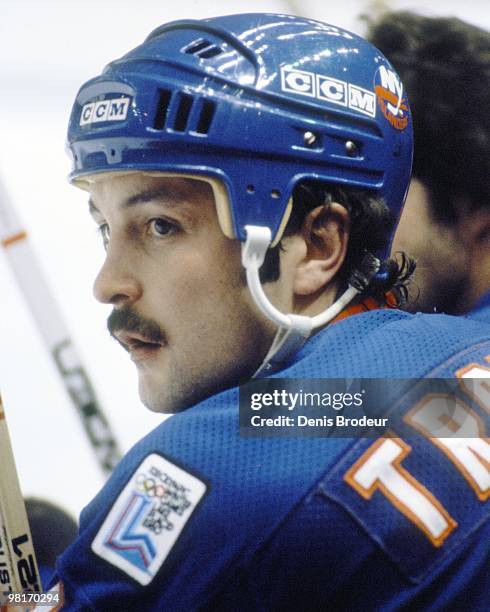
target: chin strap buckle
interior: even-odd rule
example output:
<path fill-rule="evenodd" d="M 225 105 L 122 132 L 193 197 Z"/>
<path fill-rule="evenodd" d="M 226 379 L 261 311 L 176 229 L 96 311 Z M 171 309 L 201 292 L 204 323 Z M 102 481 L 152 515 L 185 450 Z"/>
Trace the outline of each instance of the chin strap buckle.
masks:
<path fill-rule="evenodd" d="M 247 238 L 245 243 L 242 247 L 242 265 L 247 269 L 251 267 L 255 267 L 260 268 L 263 264 L 266 252 L 271 242 L 271 231 L 268 227 L 247 225 L 245 227 Z"/>

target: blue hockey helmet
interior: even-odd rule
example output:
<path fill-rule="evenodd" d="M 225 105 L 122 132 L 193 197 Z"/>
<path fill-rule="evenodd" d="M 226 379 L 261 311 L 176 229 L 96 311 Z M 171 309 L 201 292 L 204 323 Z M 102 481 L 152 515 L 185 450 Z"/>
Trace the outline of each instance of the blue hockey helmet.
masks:
<path fill-rule="evenodd" d="M 412 131 L 410 113 L 402 85 L 392 66 L 377 49 L 359 36 L 333 26 L 300 17 L 271 14 L 241 14 L 198 20 L 174 21 L 158 28 L 139 46 L 106 67 L 101 75 L 87 82 L 78 93 L 70 119 L 68 145 L 73 157 L 72 181 L 81 186 L 93 174 L 120 171 L 158 172 L 211 178 L 215 188 L 220 184 L 228 210 L 218 209 L 221 226 L 226 235 L 245 242 L 247 225 L 266 227 L 277 242 L 285 223 L 294 186 L 307 179 L 366 189 L 383 198 L 395 216 L 400 214 L 409 182 L 412 152 Z"/>

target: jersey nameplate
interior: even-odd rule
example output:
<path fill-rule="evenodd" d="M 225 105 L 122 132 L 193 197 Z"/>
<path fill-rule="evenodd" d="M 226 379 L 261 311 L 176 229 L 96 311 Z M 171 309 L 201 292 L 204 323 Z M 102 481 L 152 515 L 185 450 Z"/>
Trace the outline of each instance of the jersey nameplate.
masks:
<path fill-rule="evenodd" d="M 206 484 L 193 475 L 158 454 L 154 453 L 146 457 L 136 470 L 118 497 L 92 543 L 92 549 L 94 553 L 120 569 L 143 585 L 148 585 L 156 575 L 178 539 L 181 533 L 206 491 Z"/>

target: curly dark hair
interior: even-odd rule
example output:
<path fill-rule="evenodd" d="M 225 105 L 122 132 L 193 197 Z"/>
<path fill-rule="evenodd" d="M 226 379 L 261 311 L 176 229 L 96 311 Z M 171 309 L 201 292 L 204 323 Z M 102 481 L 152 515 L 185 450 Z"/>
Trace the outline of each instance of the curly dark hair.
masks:
<path fill-rule="evenodd" d="M 346 208 L 349 213 L 350 223 L 350 234 L 346 257 L 338 276 L 341 282 L 340 293 L 344 290 L 354 273 L 357 282 L 364 284 L 362 294 L 373 296 L 381 303 L 386 302 L 386 294 L 390 293 L 390 303 L 401 304 L 407 299 L 407 285 L 415 269 L 415 262 L 403 253 L 398 253 L 396 259 L 389 258 L 381 263 L 380 272 L 367 283 L 359 272 L 366 272 L 366 264 L 369 268 L 374 258 L 373 255 L 388 246 L 396 221 L 385 203 L 368 191 L 331 184 L 327 185 L 311 181 L 302 183 L 294 189 L 292 211 L 283 236 L 289 236 L 299 232 L 306 215 L 312 210 L 320 206 L 328 207 L 332 202 L 337 202 Z M 279 253 L 283 247 L 282 240 L 276 247 L 269 249 L 261 270 L 261 279 L 263 283 L 277 280 L 280 274 Z"/>
<path fill-rule="evenodd" d="M 490 208 L 490 70 L 490 33 L 455 18 L 431 18 L 408 12 L 385 13 L 377 22 L 368 22 L 368 38 L 390 61 L 398 72 L 406 89 L 412 110 L 415 143 L 413 175 L 421 181 L 428 190 L 431 202 L 431 211 L 436 221 L 450 225 L 458 219 L 458 206 L 465 205 L 470 211 L 485 207 Z"/>

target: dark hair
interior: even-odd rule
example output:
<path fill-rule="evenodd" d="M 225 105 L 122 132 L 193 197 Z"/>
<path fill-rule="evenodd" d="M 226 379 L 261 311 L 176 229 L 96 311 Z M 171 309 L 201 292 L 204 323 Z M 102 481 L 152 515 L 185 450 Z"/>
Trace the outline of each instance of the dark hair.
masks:
<path fill-rule="evenodd" d="M 455 18 L 429 18 L 409 12 L 386 13 L 378 22 L 369 22 L 368 38 L 387 57 L 398 72 L 407 92 L 413 116 L 415 146 L 413 175 L 421 181 L 428 190 L 431 202 L 431 209 L 435 220 L 449 225 L 457 220 L 458 206 L 465 205 L 470 211 L 490 206 L 490 77 L 490 33 Z"/>
<path fill-rule="evenodd" d="M 77 524 L 72 517 L 59 507 L 46 500 L 32 497 L 24 499 L 34 547 L 39 564 L 54 569 L 56 559 L 76 538 L 78 530 Z"/>
<path fill-rule="evenodd" d="M 373 260 L 372 254 L 385 249 L 388 245 L 396 222 L 386 204 L 368 191 L 312 182 L 304 182 L 296 187 L 293 193 L 293 202 L 292 211 L 283 236 L 289 236 L 299 232 L 305 218 L 310 211 L 320 206 L 324 206 L 327 212 L 331 203 L 336 202 L 344 206 L 350 214 L 350 234 L 346 257 L 338 277 L 341 281 L 341 291 L 344 290 L 352 274 L 364 270 Z M 415 268 L 414 261 L 401 252 L 396 259 L 388 259 L 381 263 L 381 273 L 372 279 L 364 292 L 384 303 L 387 293 L 391 292 L 396 303 L 402 303 L 407 297 L 406 286 Z M 277 246 L 269 250 L 261 270 L 261 282 L 276 281 L 280 276 L 279 253 L 283 248 L 282 240 Z"/>

